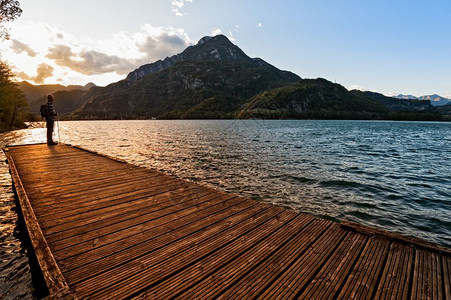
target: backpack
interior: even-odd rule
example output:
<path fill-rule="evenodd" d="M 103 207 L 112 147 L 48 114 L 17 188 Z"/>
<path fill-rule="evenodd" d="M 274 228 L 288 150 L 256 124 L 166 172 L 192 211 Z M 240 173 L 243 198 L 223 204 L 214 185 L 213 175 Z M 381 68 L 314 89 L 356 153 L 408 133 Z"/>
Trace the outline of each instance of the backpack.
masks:
<path fill-rule="evenodd" d="M 47 112 L 46 105 L 44 104 L 40 106 L 40 110 L 41 116 L 42 118 L 46 118 L 47 116 Z"/>

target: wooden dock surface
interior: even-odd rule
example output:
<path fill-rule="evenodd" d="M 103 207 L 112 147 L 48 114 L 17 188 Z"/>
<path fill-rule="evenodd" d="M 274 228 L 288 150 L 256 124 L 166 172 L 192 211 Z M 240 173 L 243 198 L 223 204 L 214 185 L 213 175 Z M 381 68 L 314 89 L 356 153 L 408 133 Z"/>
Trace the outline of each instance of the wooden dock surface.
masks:
<path fill-rule="evenodd" d="M 14 183 L 32 243 L 51 296 L 55 298 L 122 299 L 126 298 L 147 299 L 181 298 L 186 299 L 250 299 L 451 299 L 451 253 L 448 249 L 424 242 L 349 223 L 335 223 L 209 188 L 149 169 L 138 167 L 68 145 L 48 146 L 44 144 L 8 147 L 4 150 L 9 162 Z"/>

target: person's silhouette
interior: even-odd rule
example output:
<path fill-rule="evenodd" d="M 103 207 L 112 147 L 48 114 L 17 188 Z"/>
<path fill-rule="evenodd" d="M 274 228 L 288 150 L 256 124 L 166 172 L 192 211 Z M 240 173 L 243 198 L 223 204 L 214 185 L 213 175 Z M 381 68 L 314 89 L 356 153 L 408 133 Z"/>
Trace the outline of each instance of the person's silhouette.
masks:
<path fill-rule="evenodd" d="M 58 116 L 54 108 L 53 101 L 54 103 L 54 96 L 50 93 L 47 97 L 48 101 L 46 104 L 46 116 L 47 138 L 47 144 L 50 145 L 55 145 L 58 143 L 54 141 L 53 140 L 53 134 L 55 119 Z"/>

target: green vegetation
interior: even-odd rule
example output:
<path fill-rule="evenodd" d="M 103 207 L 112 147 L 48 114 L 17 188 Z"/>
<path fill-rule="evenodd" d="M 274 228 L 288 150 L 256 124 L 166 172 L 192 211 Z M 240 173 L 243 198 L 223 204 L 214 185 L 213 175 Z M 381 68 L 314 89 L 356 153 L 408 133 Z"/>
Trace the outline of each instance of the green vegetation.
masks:
<path fill-rule="evenodd" d="M 30 118 L 31 116 L 24 112 L 28 104 L 22 90 L 11 80 L 13 76 L 9 67 L 5 62 L 0 61 L 0 132 L 1 132 L 15 128 L 20 128 L 24 127 L 24 120 Z M 0 41 L 2 40 L 9 39 L 9 31 L 4 25 L 4 23 L 13 21 L 21 15 L 20 2 L 13 0 L 2 0 L 0 3 Z"/>
<path fill-rule="evenodd" d="M 16 128 L 24 128 L 24 120 L 28 119 L 29 117 L 25 110 L 28 104 L 23 93 L 11 79 L 13 76 L 10 69 L 6 63 L 0 61 L 0 130 L 3 131 L 10 130 Z"/>
<path fill-rule="evenodd" d="M 248 104 L 236 115 L 240 118 L 287 119 L 285 118 L 302 119 L 382 119 L 405 120 L 441 120 L 441 116 L 428 101 L 404 100 L 396 99 L 376 93 L 356 91 L 349 91 L 340 85 L 321 78 L 317 79 L 303 79 L 293 84 L 261 93 L 251 98 Z"/>
<path fill-rule="evenodd" d="M 451 121 L 451 104 L 448 104 L 443 106 L 437 107 L 436 106 L 436 110 L 440 113 L 442 117 L 440 118 L 444 121 Z"/>
<path fill-rule="evenodd" d="M 238 61 L 206 59 L 197 61 L 184 61 L 162 71 L 148 75 L 135 82 L 124 80 L 106 87 L 90 98 L 76 115 L 82 119 L 99 118 L 149 118 L 153 117 L 166 118 L 233 118 L 236 111 L 245 104 L 248 99 L 261 91 L 284 86 L 300 79 L 292 73 L 281 71 L 269 65 L 261 66 L 251 59 Z"/>
<path fill-rule="evenodd" d="M 56 111 L 61 115 L 63 115 L 74 111 L 79 108 L 83 105 L 83 101 L 82 96 L 85 92 L 81 90 L 73 90 L 71 91 L 59 91 L 53 94 L 55 98 L 54 106 Z M 39 114 L 40 106 L 43 104 L 47 103 L 47 96 L 43 96 L 30 103 L 30 111 L 35 112 L 33 113 Z"/>
<path fill-rule="evenodd" d="M 8 22 L 10 22 L 14 20 L 20 16 L 22 12 L 19 1 L 11 0 L 1 0 L 0 3 L 0 40 L 10 39 L 9 38 L 9 32 L 7 28 L 3 25 L 3 23 Z"/>
<path fill-rule="evenodd" d="M 377 119 L 382 115 L 388 114 L 389 110 L 378 102 L 366 97 L 359 97 L 349 92 L 339 84 L 335 84 L 324 79 L 304 79 L 288 86 L 264 92 L 253 97 L 246 107 L 238 113 L 238 118 L 263 118 L 278 119 L 282 118 L 333 119 Z"/>

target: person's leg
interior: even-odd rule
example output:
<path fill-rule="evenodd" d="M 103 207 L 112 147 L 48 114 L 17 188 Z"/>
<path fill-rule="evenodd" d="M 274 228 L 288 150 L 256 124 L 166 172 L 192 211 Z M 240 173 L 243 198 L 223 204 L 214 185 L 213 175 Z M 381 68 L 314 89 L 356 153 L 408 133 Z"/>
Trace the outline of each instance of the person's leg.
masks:
<path fill-rule="evenodd" d="M 47 120 L 46 124 L 47 126 L 47 144 L 52 144 L 53 142 L 53 136 L 54 120 Z"/>

